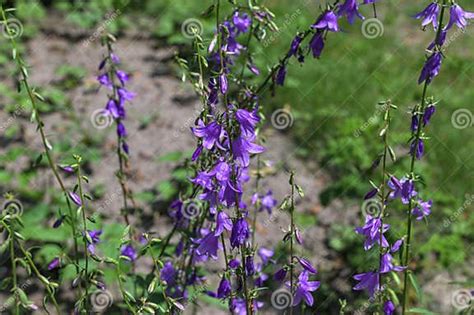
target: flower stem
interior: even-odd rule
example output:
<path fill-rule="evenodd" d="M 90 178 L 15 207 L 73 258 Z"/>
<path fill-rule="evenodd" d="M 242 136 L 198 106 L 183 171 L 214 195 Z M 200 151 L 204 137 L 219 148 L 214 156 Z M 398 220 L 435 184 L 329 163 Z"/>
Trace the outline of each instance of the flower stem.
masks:
<path fill-rule="evenodd" d="M 32 106 L 33 115 L 36 122 L 38 131 L 39 131 L 43 147 L 44 153 L 47 159 L 49 167 L 52 171 L 56 180 L 60 187 L 65 198 L 70 219 L 69 223 L 74 243 L 74 256 L 76 271 L 76 273 L 79 273 L 79 265 L 78 244 L 76 236 L 75 222 L 76 220 L 75 215 L 72 209 L 66 188 L 59 174 L 55 163 L 50 153 L 49 144 L 46 138 L 44 128 L 44 124 L 41 118 L 41 116 L 36 103 L 36 97 L 29 85 L 26 65 L 18 51 L 16 43 L 13 36 L 9 36 L 13 51 L 14 51 L 13 58 L 16 61 L 17 69 L 21 74 L 21 79 L 27 92 L 30 101 Z M 11 32 L 9 24 L 5 22 L 7 20 L 3 6 L 0 5 L 0 9 L 7 33 Z"/>
<path fill-rule="evenodd" d="M 402 315 L 405 315 L 408 304 L 408 277 L 411 272 L 408 265 L 409 264 L 412 238 L 412 221 L 411 212 L 413 205 L 413 199 L 410 198 L 407 210 L 407 223 L 406 221 L 407 228 L 406 235 L 407 239 L 405 244 L 404 253 L 404 266 L 406 267 L 404 271 L 403 299 L 402 306 Z M 414 115 L 418 115 L 418 124 L 414 141 L 415 149 L 418 145 L 423 127 L 422 121 L 426 102 L 427 89 L 429 84 L 429 80 L 425 80 L 419 113 L 413 113 Z M 443 27 L 443 21 L 446 5 L 446 0 L 443 1 L 439 19 L 438 27 L 435 39 L 435 44 L 441 36 L 441 31 Z M 415 176 L 414 172 L 415 168 L 416 155 L 413 151 L 412 155 L 410 169 L 410 175 L 413 180 Z"/>
<path fill-rule="evenodd" d="M 85 301 L 84 299 L 85 308 L 88 312 L 88 303 L 89 293 L 88 289 L 89 285 L 89 281 L 88 277 L 89 277 L 88 271 L 89 263 L 89 254 L 88 252 L 86 236 L 88 232 L 87 229 L 86 206 L 84 197 L 83 192 L 81 176 L 81 157 L 76 157 L 78 165 L 77 168 L 77 182 L 79 191 L 79 195 L 81 202 L 81 208 L 83 224 L 84 241 L 85 261 L 84 273 L 85 285 Z"/>
<path fill-rule="evenodd" d="M 294 177 L 294 172 L 292 171 L 290 175 L 291 194 L 290 199 L 290 290 L 291 296 L 294 296 L 294 268 L 293 263 L 294 251 L 293 246 L 295 234 L 294 223 L 294 194 L 295 190 Z M 290 308 L 290 315 L 294 314 L 293 313 L 293 305 L 291 305 Z"/>

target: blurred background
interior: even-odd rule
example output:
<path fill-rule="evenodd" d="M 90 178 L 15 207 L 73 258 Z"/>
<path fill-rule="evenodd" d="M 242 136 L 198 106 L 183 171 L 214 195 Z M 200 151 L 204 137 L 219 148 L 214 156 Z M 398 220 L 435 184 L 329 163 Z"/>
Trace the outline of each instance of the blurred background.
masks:
<path fill-rule="evenodd" d="M 378 172 L 371 171 L 371 165 L 382 149 L 378 134 L 382 119 L 376 103 L 389 99 L 399 107 L 393 118 L 394 128 L 390 139 L 399 159 L 389 167 L 400 178 L 409 168 L 408 145 L 411 108 L 420 100 L 422 89 L 417 80 L 425 59 L 425 49 L 432 40 L 432 31 L 423 31 L 413 16 L 427 5 L 428 1 L 381 1 L 377 5 L 379 23 L 369 35 L 360 20 L 352 25 L 344 23 L 340 33 L 330 35 L 320 60 L 307 59 L 303 66 L 294 61 L 289 68 L 286 84 L 271 98 L 269 92 L 262 105 L 269 119 L 276 110 L 284 109 L 291 114 L 291 124 L 283 130 L 268 127 L 268 147 L 275 146 L 270 153 L 276 163 L 285 161 L 295 167 L 299 178 L 306 186 L 306 200 L 300 204 L 299 222 L 314 235 L 318 247 L 306 249 L 318 262 L 323 284 L 315 303 L 322 314 L 335 312 L 340 297 L 363 304 L 365 296 L 351 290 L 350 272 L 363 271 L 367 263 L 361 240 L 352 230 L 362 221 L 360 206 L 363 196 L 370 188 L 369 179 L 379 182 Z M 199 104 L 190 87 L 179 81 L 181 72 L 174 59 L 176 55 L 188 60 L 192 55 L 192 40 L 181 31 L 185 20 L 196 19 L 202 26 L 202 36 L 206 44 L 212 39 L 215 22 L 201 15 L 212 2 L 179 0 L 141 0 L 41 1 L 4 1 L 4 7 L 17 7 L 20 48 L 30 66 L 32 79 L 46 99 L 41 105 L 55 145 L 54 153 L 65 160 L 77 149 L 90 164 L 89 171 L 96 179 L 92 191 L 99 202 L 97 207 L 107 208 L 116 203 L 113 172 L 102 169 L 109 157 L 105 153 L 112 145 L 114 131 L 90 128 L 91 113 L 105 104 L 105 93 L 97 93 L 96 68 L 105 51 L 100 45 L 100 36 L 106 29 L 117 36 L 117 53 L 133 76 L 132 89 L 138 94 L 128 122 L 140 137 L 130 141 L 133 164 L 140 164 L 132 175 L 137 198 L 145 208 L 166 213 L 166 206 L 185 184 L 188 174 L 183 163 L 193 149 L 193 141 L 188 132 Z M 474 27 L 470 24 L 464 33 L 456 29 L 448 40 L 446 55 L 440 75 L 429 88 L 428 94 L 438 100 L 437 111 L 428 130 L 425 159 L 416 165 L 423 178 L 422 197 L 432 199 L 434 204 L 429 221 L 416 224 L 414 251 L 417 256 L 413 263 L 426 298 L 420 303 L 430 310 L 447 314 L 454 313 L 450 297 L 456 290 L 473 287 L 474 171 L 474 88 Z M 2 35 L 0 49 L 0 105 L 1 109 L 0 192 L 14 191 L 29 208 L 24 214 L 27 224 L 37 224 L 38 229 L 27 236 L 33 240 L 45 240 L 53 244 L 41 250 L 45 262 L 57 251 L 53 243 L 60 237 L 41 225 L 55 210 L 48 207 L 55 201 L 54 185 L 45 168 L 37 168 L 33 161 L 40 149 L 33 127 L 28 121 L 29 106 L 25 96 L 17 93 L 12 69 L 10 46 Z M 296 1 L 274 0 L 261 2 L 274 12 L 279 32 L 268 34 L 261 43 L 253 42 L 254 61 L 264 74 L 287 50 L 296 32 L 305 30 L 316 18 L 324 1 Z M 391 213 L 394 235 L 403 234 L 404 210 L 394 208 Z M 372 7 L 364 7 L 361 12 L 368 18 L 373 17 Z M 474 10 L 473 3 L 461 1 L 466 10 Z M 285 194 L 285 184 L 281 187 L 268 187 Z M 110 227 L 110 239 L 114 232 Z"/>

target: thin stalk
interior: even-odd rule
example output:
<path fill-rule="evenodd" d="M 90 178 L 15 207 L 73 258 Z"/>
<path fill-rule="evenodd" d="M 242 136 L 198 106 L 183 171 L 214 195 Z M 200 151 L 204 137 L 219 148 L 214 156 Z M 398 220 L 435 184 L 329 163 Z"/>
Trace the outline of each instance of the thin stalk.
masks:
<path fill-rule="evenodd" d="M 15 53 L 13 57 L 17 65 L 17 69 L 21 74 L 21 80 L 23 83 L 31 103 L 34 116 L 41 139 L 44 153 L 47 159 L 49 167 L 52 171 L 56 180 L 60 187 L 65 198 L 71 222 L 69 222 L 74 243 L 74 256 L 76 271 L 76 273 L 79 273 L 79 268 L 78 241 L 77 243 L 75 224 L 76 218 L 71 206 L 66 188 L 59 174 L 55 163 L 50 153 L 49 144 L 46 138 L 43 120 L 42 122 L 41 116 L 36 103 L 36 98 L 28 83 L 28 77 L 25 64 L 18 52 L 17 46 L 13 36 L 10 36 L 10 40 L 13 50 Z M 0 4 L 0 10 L 2 15 L 3 21 L 7 20 L 3 7 Z M 11 32 L 8 23 L 4 23 L 7 33 Z"/>
<path fill-rule="evenodd" d="M 257 214 L 259 210 L 260 199 L 258 197 L 256 202 L 253 216 L 252 225 L 252 245 L 255 246 L 256 223 L 257 221 Z M 255 186 L 255 193 L 258 194 L 259 192 L 259 183 L 261 178 L 260 169 L 260 155 L 257 155 L 257 170 Z"/>
<path fill-rule="evenodd" d="M 19 315 L 19 298 L 17 290 L 18 290 L 18 286 L 16 270 L 15 253 L 15 249 L 14 245 L 15 239 L 14 233 L 12 233 L 9 227 L 5 225 L 7 229 L 10 236 L 10 255 L 12 271 L 13 286 L 13 290 L 15 298 L 15 315 Z"/>
<path fill-rule="evenodd" d="M 47 290 L 48 294 L 48 295 L 52 302 L 57 312 L 57 314 L 61 314 L 60 310 L 59 312 L 59 307 L 55 297 L 54 296 L 54 291 L 51 289 L 50 284 L 47 280 L 39 271 L 31 258 L 29 253 L 26 251 L 21 243 L 19 243 L 19 247 L 21 251 L 27 260 L 30 266 L 39 280 L 44 284 Z"/>
<path fill-rule="evenodd" d="M 88 289 L 89 285 L 88 283 L 89 281 L 88 276 L 89 259 L 86 236 L 88 232 L 87 231 L 86 205 L 85 202 L 83 192 L 81 176 L 81 168 L 80 161 L 78 161 L 77 174 L 78 187 L 79 191 L 79 195 L 81 202 L 81 208 L 83 224 L 84 242 L 85 260 L 84 277 L 86 281 L 85 286 L 85 307 L 88 312 L 88 301 L 89 293 Z"/>
<path fill-rule="evenodd" d="M 119 168 L 117 176 L 121 187 L 123 199 L 123 210 L 122 215 L 125 222 L 127 226 L 130 226 L 130 223 L 128 215 L 129 213 L 128 198 L 132 203 L 134 208 L 136 207 L 135 202 L 133 196 L 130 192 L 127 182 L 127 177 L 124 170 L 126 166 L 123 154 L 124 155 L 123 149 L 122 149 L 124 140 L 121 136 L 117 134 L 117 153 Z M 113 53 L 112 45 L 111 40 L 109 36 L 107 36 L 106 39 L 108 58 L 107 62 L 109 66 L 108 70 L 108 76 L 111 81 L 112 85 L 112 98 L 115 102 L 119 103 L 119 98 L 115 77 L 115 71 L 116 73 L 115 65 L 111 57 Z M 121 118 L 116 118 L 115 122 L 117 126 L 121 122 Z M 131 228 L 129 229 L 130 237 L 132 239 L 133 232 Z"/>
<path fill-rule="evenodd" d="M 386 118 L 385 125 L 384 124 L 385 131 L 383 135 L 383 140 L 384 148 L 382 160 L 382 182 L 380 194 L 381 202 L 381 210 L 379 215 L 380 221 L 380 225 L 379 232 L 380 236 L 379 243 L 379 300 L 381 308 L 381 313 L 383 313 L 383 295 L 381 294 L 382 290 L 382 273 L 380 272 L 382 264 L 383 252 L 382 242 L 383 238 L 383 221 L 385 213 L 387 197 L 385 193 L 386 187 L 386 171 L 387 157 L 389 148 L 388 141 L 388 136 L 390 124 L 390 104 L 386 102 L 385 106 L 387 106 L 386 113 L 386 117 L 384 114 L 384 118 Z"/>
<path fill-rule="evenodd" d="M 245 243 L 239 247 L 242 260 L 242 268 L 243 266 L 242 279 L 245 299 L 246 305 L 246 311 L 248 315 L 252 315 L 253 311 L 252 304 L 250 300 L 247 281 L 246 273 L 245 248 L 246 250 Z M 220 32 L 220 0 L 216 0 L 216 24 L 218 40 L 218 45 L 220 53 L 220 63 L 221 68 L 220 71 L 224 71 L 224 56 L 222 48 L 222 40 Z M 224 94 L 224 104 L 226 112 L 226 116 L 228 121 L 227 126 L 227 132 L 229 139 L 229 143 L 232 143 L 231 135 L 230 115 L 229 111 L 228 104 L 227 94 Z M 239 205 L 238 199 L 239 200 L 238 192 L 236 192 L 235 207 L 236 214 L 239 219 L 243 218 L 240 212 Z M 232 165 L 232 180 L 235 186 L 236 178 L 235 165 Z M 231 156 L 233 156 L 232 144 L 229 144 Z"/>
<path fill-rule="evenodd" d="M 412 198 L 410 198 L 407 210 L 407 230 L 406 234 L 407 238 L 405 245 L 404 251 L 405 257 L 404 261 L 404 265 L 406 268 L 404 271 L 403 301 L 402 304 L 402 315 L 405 315 L 408 302 L 408 276 L 410 272 L 408 264 L 410 259 L 410 255 L 412 236 L 412 222 L 411 211 L 413 206 L 413 202 Z M 421 103 L 420 113 L 418 118 L 418 122 L 419 121 L 414 142 L 416 148 L 419 142 L 423 126 L 422 122 L 426 101 L 427 89 L 429 84 L 427 79 L 424 84 Z M 446 4 L 446 0 L 443 0 L 442 6 L 439 19 L 438 27 L 435 39 L 435 43 L 440 38 L 442 27 L 443 29 L 443 20 L 445 12 Z M 414 175 L 415 167 L 416 155 L 414 151 L 412 155 L 410 167 L 410 175 L 412 179 L 416 176 Z"/>
<path fill-rule="evenodd" d="M 293 264 L 294 250 L 293 246 L 295 234 L 294 223 L 294 195 L 295 189 L 294 178 L 294 174 L 295 173 L 291 172 L 290 179 L 291 188 L 290 203 L 290 292 L 292 297 L 294 294 L 294 268 Z M 293 313 L 293 305 L 291 305 L 290 308 L 290 315 L 294 314 Z"/>

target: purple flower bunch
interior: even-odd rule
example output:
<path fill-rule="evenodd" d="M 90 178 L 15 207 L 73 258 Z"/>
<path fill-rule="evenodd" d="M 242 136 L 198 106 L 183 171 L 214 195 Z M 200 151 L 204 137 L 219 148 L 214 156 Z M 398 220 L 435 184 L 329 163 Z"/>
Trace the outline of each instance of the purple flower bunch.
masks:
<path fill-rule="evenodd" d="M 123 121 L 126 117 L 126 113 L 125 104 L 133 99 L 137 95 L 126 88 L 126 84 L 130 79 L 129 74 L 118 68 L 120 61 L 119 57 L 113 52 L 110 40 L 107 39 L 108 53 L 100 63 L 98 68 L 101 73 L 98 75 L 97 79 L 101 86 L 103 86 L 109 90 L 109 99 L 107 102 L 105 109 L 105 113 L 114 119 L 116 126 L 117 135 L 119 139 L 120 148 L 123 153 L 127 155 L 129 154 L 129 148 L 126 141 L 127 131 Z"/>

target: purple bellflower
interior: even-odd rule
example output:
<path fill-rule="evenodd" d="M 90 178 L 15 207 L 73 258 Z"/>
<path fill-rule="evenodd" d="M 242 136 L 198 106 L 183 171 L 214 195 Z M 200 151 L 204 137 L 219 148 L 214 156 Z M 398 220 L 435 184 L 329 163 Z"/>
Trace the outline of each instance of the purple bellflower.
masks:
<path fill-rule="evenodd" d="M 440 6 L 437 2 L 433 2 L 427 6 L 424 10 L 417 14 L 415 16 L 416 19 L 423 19 L 422 22 L 422 26 L 425 27 L 430 24 L 432 24 L 434 29 L 437 29 L 438 25 L 438 17 L 440 10 Z"/>

